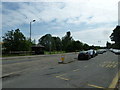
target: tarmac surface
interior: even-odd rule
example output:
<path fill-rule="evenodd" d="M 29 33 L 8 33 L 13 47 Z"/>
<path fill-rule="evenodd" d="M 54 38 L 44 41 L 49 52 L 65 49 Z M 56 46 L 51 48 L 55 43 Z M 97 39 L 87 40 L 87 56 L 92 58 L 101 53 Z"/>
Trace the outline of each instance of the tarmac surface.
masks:
<path fill-rule="evenodd" d="M 84 60 L 78 61 L 77 58 L 78 53 L 73 53 L 65 54 L 65 64 L 58 64 L 59 59 L 60 61 L 61 56 L 60 54 L 56 55 L 50 55 L 44 56 L 46 55 L 33 57 L 16 58 L 12 60 L 11 58 L 11 60 L 8 58 L 3 60 L 3 88 L 115 88 L 116 82 L 118 78 L 119 68 L 120 65 L 119 56 L 109 51 L 105 52 L 107 53 L 101 54 L 100 54 L 97 56 L 88 60 Z"/>

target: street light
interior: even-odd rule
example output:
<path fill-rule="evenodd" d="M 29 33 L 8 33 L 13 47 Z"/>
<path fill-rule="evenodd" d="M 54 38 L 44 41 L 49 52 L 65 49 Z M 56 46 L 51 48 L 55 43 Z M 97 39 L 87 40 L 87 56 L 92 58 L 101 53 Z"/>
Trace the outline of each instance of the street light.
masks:
<path fill-rule="evenodd" d="M 30 43 L 31 41 L 31 23 L 36 21 L 37 20 L 32 20 L 30 23 Z"/>

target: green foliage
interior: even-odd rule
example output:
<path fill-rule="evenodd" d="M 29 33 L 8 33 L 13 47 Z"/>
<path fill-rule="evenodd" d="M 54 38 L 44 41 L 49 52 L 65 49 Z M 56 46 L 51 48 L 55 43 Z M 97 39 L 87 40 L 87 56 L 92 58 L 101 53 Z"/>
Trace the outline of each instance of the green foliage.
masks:
<path fill-rule="evenodd" d="M 66 52 L 73 52 L 83 50 L 83 43 L 82 43 L 79 41 L 72 41 L 66 48 Z"/>
<path fill-rule="evenodd" d="M 83 50 L 89 50 L 89 48 L 90 48 L 88 44 L 84 44 L 83 46 Z"/>
<path fill-rule="evenodd" d="M 65 36 L 61 38 L 63 39 L 62 40 L 58 37 L 52 37 L 52 35 L 51 34 L 47 34 L 43 36 L 39 39 L 39 44 L 43 45 L 44 47 L 45 45 L 45 50 L 47 51 L 51 51 L 49 52 L 53 51 L 51 52 L 56 51 L 61 51 L 62 50 L 68 52 L 73 52 L 83 50 L 88 50 L 89 49 L 89 45 L 87 44 L 83 44 L 82 42 L 73 40 L 73 39 L 70 32 L 67 32 Z"/>
<path fill-rule="evenodd" d="M 120 26 L 117 26 L 113 31 L 113 32 L 110 37 L 111 39 L 111 41 L 115 41 L 115 43 L 120 43 Z"/>
<path fill-rule="evenodd" d="M 51 34 L 47 34 L 43 36 L 39 39 L 39 44 L 40 44 L 46 47 L 45 48 L 46 51 L 50 51 L 54 48 L 54 44 L 52 43 L 54 43 L 54 39 L 53 39 Z"/>
<path fill-rule="evenodd" d="M 68 48 L 70 48 L 72 43 L 72 41 L 74 41 L 71 36 L 70 30 L 69 32 L 65 33 L 67 34 L 62 38 L 62 43 L 63 47 L 62 47 L 64 51 L 69 51 Z"/>
<path fill-rule="evenodd" d="M 120 49 L 120 26 L 116 26 L 116 27 L 113 31 L 113 32 L 110 36 L 111 41 L 114 41 L 116 43 L 112 45 L 112 48 Z"/>
<path fill-rule="evenodd" d="M 105 49 L 105 47 L 96 46 L 92 45 L 93 46 L 89 46 L 89 49 L 93 49 L 96 50 L 101 49 Z M 88 47 L 87 48 L 88 50 Z"/>
<path fill-rule="evenodd" d="M 106 46 L 109 50 L 112 46 L 112 44 L 108 42 L 107 41 Z"/>
<path fill-rule="evenodd" d="M 3 37 L 3 46 L 5 49 L 5 51 L 26 51 L 30 50 L 30 48 L 32 44 L 30 41 L 31 40 L 26 40 L 26 39 L 22 32 L 21 33 L 19 29 L 14 30 L 16 31 L 13 30 L 9 31 L 6 33 L 5 34 Z"/>
<path fill-rule="evenodd" d="M 54 37 L 50 34 L 47 34 L 43 36 L 39 39 L 39 43 L 37 44 L 40 44 L 44 46 L 45 47 L 45 51 L 49 51 L 50 53 L 55 52 L 62 51 L 69 52 L 73 52 L 83 50 L 87 50 L 91 48 L 96 49 L 101 47 L 89 46 L 88 44 L 84 44 L 78 40 L 76 41 L 72 38 L 71 33 L 69 30 L 63 38 L 62 36 L 62 40 L 58 37 Z M 3 40 L 4 43 L 3 46 L 4 47 L 6 51 L 26 51 L 31 50 L 31 46 L 36 44 L 35 40 L 34 39 L 31 43 L 30 39 L 26 39 L 26 38 L 23 34 L 19 29 L 14 30 L 16 31 L 13 30 L 9 31 L 4 35 Z M 115 45 L 114 47 L 116 47 Z"/>
<path fill-rule="evenodd" d="M 39 39 L 39 44 L 43 45 L 44 47 L 45 45 L 45 50 L 48 51 L 61 51 L 62 47 L 62 43 L 60 38 L 58 37 L 52 37 L 52 35 L 51 34 L 47 34 L 43 36 Z"/>
<path fill-rule="evenodd" d="M 62 49 L 62 42 L 60 38 L 58 37 L 52 37 L 54 41 L 54 48 L 55 46 L 54 50 L 59 51 L 63 50 Z"/>
<path fill-rule="evenodd" d="M 120 44 L 118 42 L 117 44 L 115 43 L 110 46 L 115 49 L 120 49 Z"/>
<path fill-rule="evenodd" d="M 71 33 L 69 30 L 64 37 L 63 36 L 61 40 L 59 37 L 54 37 L 50 34 L 47 34 L 43 36 L 39 39 L 39 43 L 37 44 L 40 44 L 44 46 L 45 47 L 45 51 L 49 51 L 49 52 L 54 54 L 55 53 L 61 52 L 60 53 L 62 52 L 60 51 L 69 52 L 73 52 L 83 50 L 87 50 L 91 48 L 96 49 L 100 48 L 101 47 L 93 46 L 89 46 L 88 44 L 84 44 L 78 40 L 76 41 L 72 38 Z M 3 37 L 3 49 L 4 47 L 6 52 L 13 51 L 27 51 L 31 50 L 31 46 L 36 44 L 36 42 L 34 39 L 31 43 L 30 39 L 26 39 L 26 38 L 22 32 L 21 33 L 19 29 L 14 30 L 16 31 L 13 30 L 9 31 L 6 33 L 5 34 Z M 112 46 L 116 47 L 115 48 L 119 46 L 120 44 L 116 44 Z M 115 33 L 113 33 L 111 37 L 113 38 L 114 34 Z M 115 40 L 114 38 L 113 40 Z"/>

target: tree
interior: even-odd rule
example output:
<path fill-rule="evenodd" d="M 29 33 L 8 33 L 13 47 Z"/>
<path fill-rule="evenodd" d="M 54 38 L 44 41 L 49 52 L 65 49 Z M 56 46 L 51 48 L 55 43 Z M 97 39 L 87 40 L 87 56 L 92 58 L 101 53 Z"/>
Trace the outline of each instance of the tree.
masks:
<path fill-rule="evenodd" d="M 110 36 L 111 41 L 114 41 L 115 43 L 114 47 L 115 45 L 115 49 L 116 48 L 120 49 L 120 26 L 116 26 L 116 27 L 113 31 L 113 32 Z"/>
<path fill-rule="evenodd" d="M 73 40 L 74 39 L 72 39 L 70 31 L 68 31 L 64 37 L 62 39 L 63 50 L 68 51 L 70 51 L 66 49 L 68 49 L 68 45 L 69 47 Z"/>
<path fill-rule="evenodd" d="M 73 41 L 73 47 L 75 51 L 79 51 L 83 49 L 83 43 L 78 40 L 77 41 Z"/>
<path fill-rule="evenodd" d="M 60 38 L 58 37 L 52 37 L 54 41 L 54 48 L 55 46 L 54 50 L 59 51 L 63 50 L 62 49 L 62 42 Z"/>
<path fill-rule="evenodd" d="M 84 50 L 89 50 L 89 48 L 90 48 L 88 44 L 84 44 L 83 47 Z"/>
<path fill-rule="evenodd" d="M 62 36 L 62 40 L 58 37 L 52 37 L 52 35 L 51 34 L 47 34 L 43 36 L 39 39 L 39 43 L 37 44 L 40 44 L 44 46 L 45 46 L 46 51 L 59 51 L 63 50 L 67 52 L 73 52 L 83 50 L 88 50 L 89 49 L 89 45 L 88 44 L 84 44 L 78 40 L 77 41 L 73 40 L 72 36 L 71 35 L 70 31 L 69 30 L 63 38 Z"/>
<path fill-rule="evenodd" d="M 25 51 L 30 50 L 32 43 L 28 40 L 25 39 L 27 38 L 23 35 L 22 31 L 21 33 L 19 29 L 14 30 L 16 31 L 13 30 L 9 31 L 6 33 L 5 34 L 3 37 L 3 46 L 5 49 L 5 51 Z"/>
<path fill-rule="evenodd" d="M 115 41 L 115 43 L 120 43 L 120 26 L 117 26 L 113 31 L 113 32 L 110 37 L 111 39 L 111 41 Z"/>
<path fill-rule="evenodd" d="M 43 36 L 39 39 L 39 43 L 37 44 L 40 44 L 44 46 L 45 46 L 45 50 L 49 51 L 53 50 L 54 46 L 53 45 L 54 41 L 51 34 L 47 34 Z"/>
<path fill-rule="evenodd" d="M 112 44 L 107 41 L 106 46 L 109 50 L 110 49 L 112 45 Z"/>
<path fill-rule="evenodd" d="M 72 41 L 72 43 L 68 45 L 67 50 L 66 48 L 67 52 L 73 52 L 83 50 L 83 43 L 79 41 Z"/>

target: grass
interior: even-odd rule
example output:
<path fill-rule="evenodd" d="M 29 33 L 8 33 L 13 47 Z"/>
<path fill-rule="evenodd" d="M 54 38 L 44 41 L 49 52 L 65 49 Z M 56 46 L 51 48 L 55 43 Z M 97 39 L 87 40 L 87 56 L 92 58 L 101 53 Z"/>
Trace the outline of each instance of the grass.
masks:
<path fill-rule="evenodd" d="M 45 51 L 45 53 L 44 51 L 45 55 L 52 54 L 58 54 L 65 53 L 65 51 L 50 51 L 52 52 Z"/>

